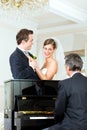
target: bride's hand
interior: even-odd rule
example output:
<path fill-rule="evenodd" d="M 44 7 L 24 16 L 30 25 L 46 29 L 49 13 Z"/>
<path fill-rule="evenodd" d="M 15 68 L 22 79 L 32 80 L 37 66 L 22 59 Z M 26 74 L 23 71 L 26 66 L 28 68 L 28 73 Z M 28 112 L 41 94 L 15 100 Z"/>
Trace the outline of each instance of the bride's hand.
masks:
<path fill-rule="evenodd" d="M 35 71 L 35 69 L 37 65 L 37 61 L 30 57 L 29 60 L 29 66 L 31 66 Z"/>

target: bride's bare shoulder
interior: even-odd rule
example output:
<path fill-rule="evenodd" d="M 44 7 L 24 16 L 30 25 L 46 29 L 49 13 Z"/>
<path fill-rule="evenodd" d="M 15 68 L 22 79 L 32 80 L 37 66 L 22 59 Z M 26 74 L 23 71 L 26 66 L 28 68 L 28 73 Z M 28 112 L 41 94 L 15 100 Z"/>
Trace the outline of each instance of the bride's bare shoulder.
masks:
<path fill-rule="evenodd" d="M 58 61 L 57 60 L 53 58 L 51 62 L 52 63 L 58 65 Z"/>

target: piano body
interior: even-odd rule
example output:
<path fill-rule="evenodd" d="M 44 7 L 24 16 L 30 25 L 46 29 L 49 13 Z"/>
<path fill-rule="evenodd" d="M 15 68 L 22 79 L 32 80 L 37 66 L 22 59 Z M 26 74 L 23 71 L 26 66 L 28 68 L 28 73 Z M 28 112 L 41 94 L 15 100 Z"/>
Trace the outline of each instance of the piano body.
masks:
<path fill-rule="evenodd" d="M 54 80 L 49 81 L 41 80 L 43 81 L 29 80 L 8 80 L 10 81 L 6 81 L 4 86 L 5 94 L 5 99 L 4 116 L 4 130 L 25 130 L 29 129 L 30 130 L 35 129 L 41 130 L 46 127 L 50 127 L 49 126 L 54 124 L 55 123 L 53 109 L 54 111 L 54 107 L 57 94 L 58 82 L 60 81 Z M 33 90 L 35 89 L 36 91 Z M 39 91 L 40 89 L 40 93 Z"/>

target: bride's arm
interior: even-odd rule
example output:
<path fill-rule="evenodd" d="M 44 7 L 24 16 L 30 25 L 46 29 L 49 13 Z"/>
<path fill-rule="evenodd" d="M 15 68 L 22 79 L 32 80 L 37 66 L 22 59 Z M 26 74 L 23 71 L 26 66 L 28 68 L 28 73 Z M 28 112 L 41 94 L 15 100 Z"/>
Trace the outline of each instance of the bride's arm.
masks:
<path fill-rule="evenodd" d="M 51 63 L 50 62 L 49 68 L 48 66 L 46 74 L 43 74 L 41 70 L 37 65 L 35 69 L 35 70 L 41 80 L 52 80 L 54 76 L 57 72 L 58 68 L 58 65 L 56 61 L 55 61 Z"/>

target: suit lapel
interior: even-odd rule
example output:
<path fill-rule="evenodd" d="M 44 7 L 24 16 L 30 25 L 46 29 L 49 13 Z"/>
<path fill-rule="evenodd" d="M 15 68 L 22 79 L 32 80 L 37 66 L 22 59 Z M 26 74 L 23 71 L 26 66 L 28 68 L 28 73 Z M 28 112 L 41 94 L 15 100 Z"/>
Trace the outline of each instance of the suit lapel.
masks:
<path fill-rule="evenodd" d="M 27 58 L 23 52 L 18 48 L 16 48 L 16 50 L 22 57 L 26 57 Z"/>

